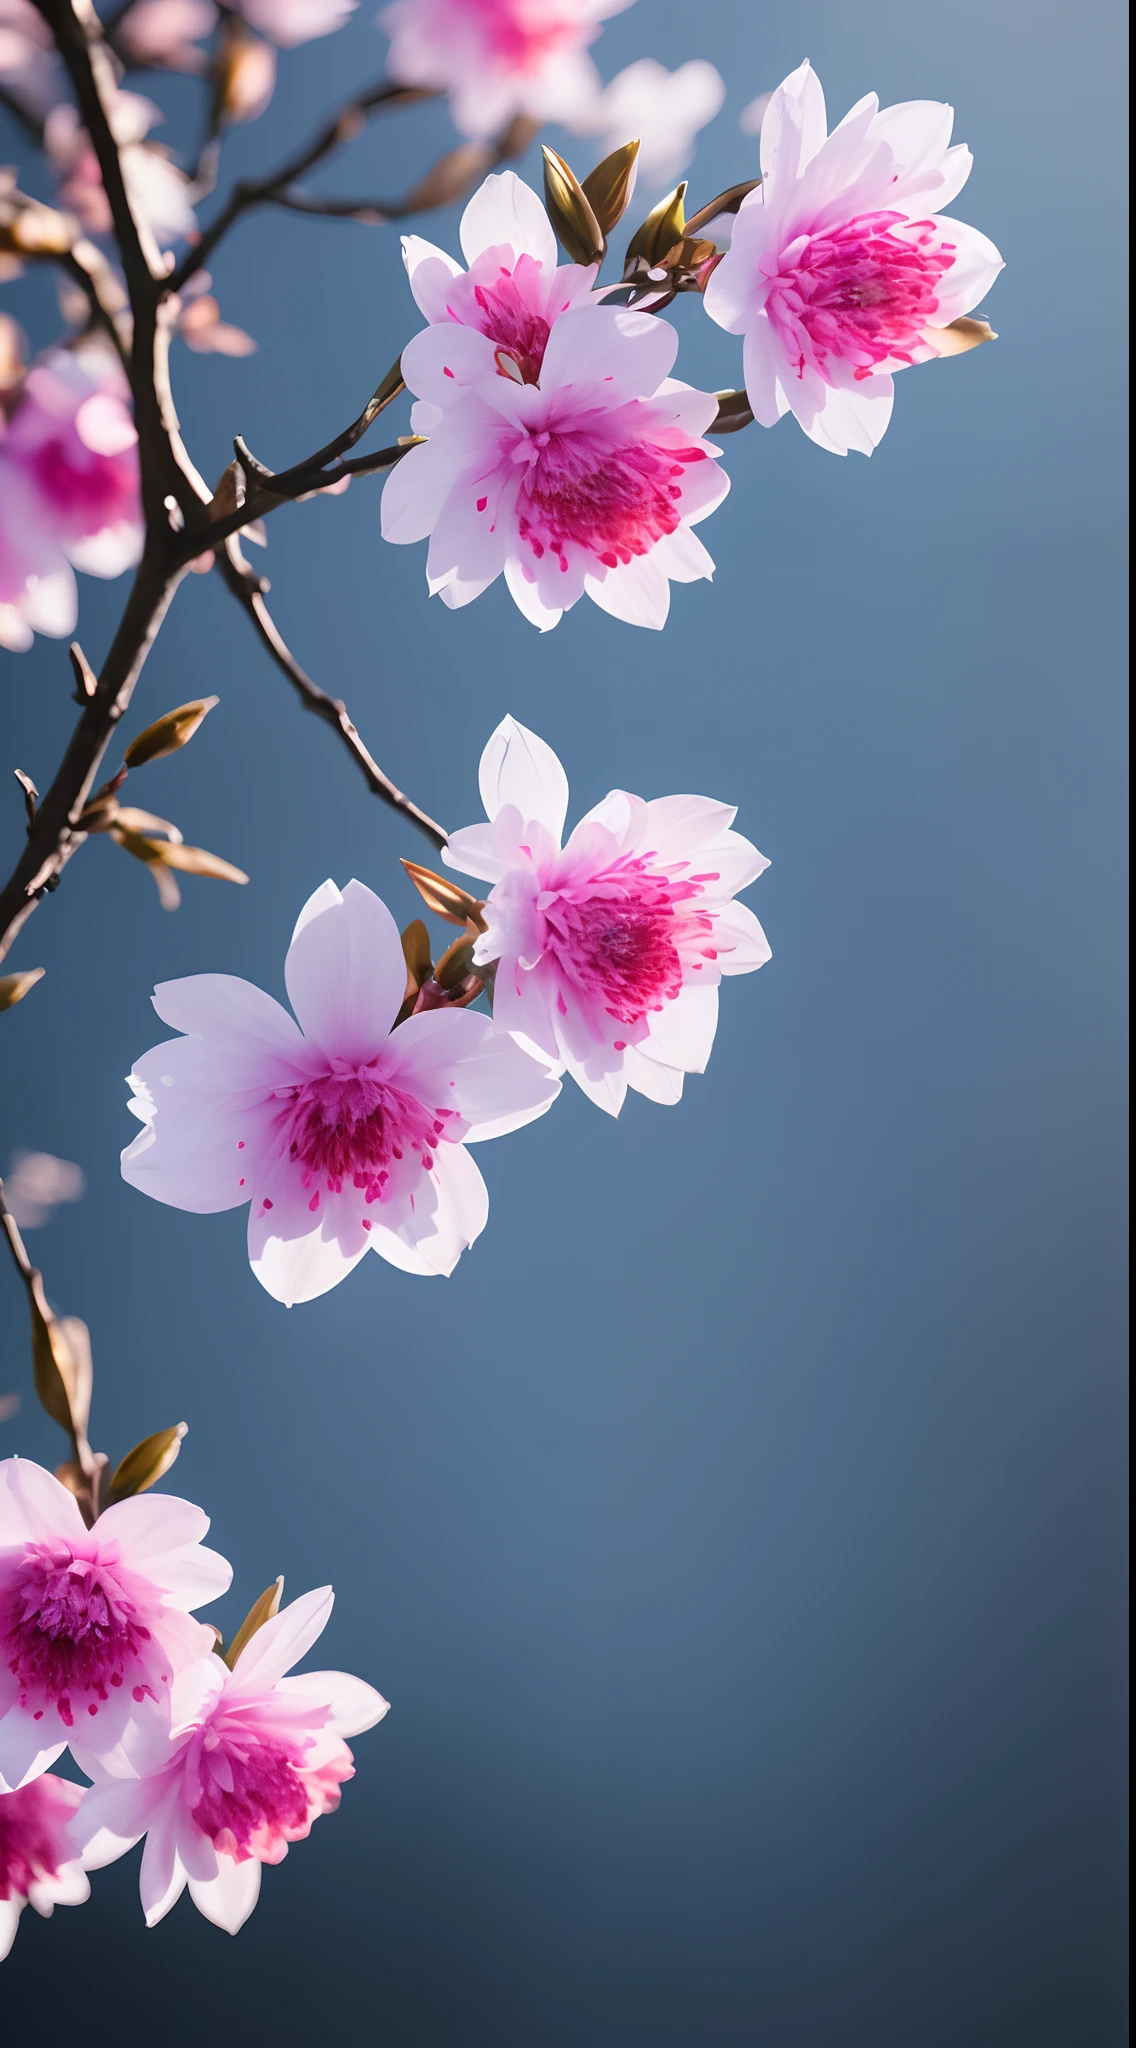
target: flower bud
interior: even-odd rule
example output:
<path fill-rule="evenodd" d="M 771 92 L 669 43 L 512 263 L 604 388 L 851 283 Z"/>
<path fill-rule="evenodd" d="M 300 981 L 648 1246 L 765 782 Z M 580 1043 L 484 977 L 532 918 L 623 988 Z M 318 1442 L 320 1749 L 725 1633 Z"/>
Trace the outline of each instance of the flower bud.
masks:
<path fill-rule="evenodd" d="M 109 1482 L 108 1504 L 139 1494 L 155 1484 L 171 1468 L 179 1453 L 181 1442 L 187 1432 L 187 1424 L 182 1423 L 158 1432 L 141 1441 L 120 1462 Z"/>
<path fill-rule="evenodd" d="M 545 201 L 550 220 L 558 239 L 573 262 L 586 267 L 602 261 L 606 248 L 605 235 L 585 191 L 564 159 L 548 147 L 543 145 Z"/>
<path fill-rule="evenodd" d="M 0 1011 L 14 1007 L 44 975 L 46 970 L 38 968 L 31 970 L 26 970 L 0 977 Z"/>
<path fill-rule="evenodd" d="M 126 749 L 124 759 L 128 768 L 133 769 L 175 753 L 193 737 L 209 711 L 220 701 L 216 695 L 204 699 L 195 700 L 170 711 L 138 735 Z"/>
<path fill-rule="evenodd" d="M 636 180 L 640 142 L 636 139 L 617 149 L 599 163 L 584 180 L 581 189 L 604 236 L 608 237 L 625 212 L 632 196 Z"/>
<path fill-rule="evenodd" d="M 253 1605 L 223 1656 L 223 1660 L 231 1671 L 248 1642 L 264 1623 L 273 1618 L 279 1611 L 284 1582 L 282 1574 L 265 1591 Z"/>

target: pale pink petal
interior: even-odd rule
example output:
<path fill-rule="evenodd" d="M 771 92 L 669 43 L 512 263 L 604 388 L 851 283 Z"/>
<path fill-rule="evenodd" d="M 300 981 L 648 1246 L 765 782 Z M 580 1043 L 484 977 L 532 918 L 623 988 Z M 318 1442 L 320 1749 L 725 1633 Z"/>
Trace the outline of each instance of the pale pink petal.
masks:
<path fill-rule="evenodd" d="M 210 1528 L 210 1519 L 201 1508 L 179 1497 L 150 1492 L 125 1499 L 104 1509 L 98 1520 L 99 1548 L 151 1576 L 151 1566 L 168 1554 L 201 1542 Z"/>
<path fill-rule="evenodd" d="M 490 822 L 507 805 L 515 805 L 525 823 L 535 820 L 544 825 L 558 845 L 562 834 L 569 797 L 568 779 L 558 758 L 545 741 L 508 715 L 495 730 L 482 753 L 479 769 L 479 791 Z"/>
<path fill-rule="evenodd" d="M 254 1910 L 259 1896 L 262 1864 L 252 1857 L 239 1862 L 228 1856 L 217 1856 L 217 1876 L 207 1880 L 189 1878 L 189 1892 L 195 1906 L 212 1923 L 232 1935 L 237 1933 Z"/>
<path fill-rule="evenodd" d="M 716 916 L 712 941 L 718 952 L 718 968 L 724 977 L 753 971 L 767 963 L 771 956 L 771 950 L 762 927 L 753 912 L 745 905 L 735 901 L 729 904 Z"/>
<path fill-rule="evenodd" d="M 717 1027 L 719 1003 L 718 986 L 687 985 L 673 1001 L 664 1004 L 662 1013 L 651 1017 L 649 1034 L 639 1047 L 645 1057 L 665 1065 L 697 1073 L 703 1072 L 709 1060 Z"/>
<path fill-rule="evenodd" d="M 668 323 L 643 313 L 598 306 L 575 307 L 554 322 L 545 351 L 541 373 L 542 388 L 600 385 L 611 403 L 653 395 L 672 369 L 678 346 L 677 330 Z"/>
<path fill-rule="evenodd" d="M 257 1185 L 250 1210 L 247 1237 L 249 1257 L 254 1274 L 268 1293 L 287 1307 L 318 1298 L 339 1284 L 357 1265 L 367 1249 L 367 1236 L 361 1227 L 361 1210 L 350 1194 L 325 1198 L 325 1191 L 304 1186 L 299 1168 L 282 1159 Z"/>
<path fill-rule="evenodd" d="M 85 1792 L 75 1815 L 69 1825 L 69 1833 L 87 1871 L 104 1867 L 127 1853 L 147 1830 L 151 1817 L 168 1792 L 168 1783 L 160 1776 L 144 1779 L 123 1779 L 104 1784 L 97 1784 Z"/>
<path fill-rule="evenodd" d="M 943 325 L 968 313 L 984 299 L 1004 265 L 999 252 L 990 240 L 972 227 L 951 219 L 939 219 L 936 224 L 942 232 L 945 241 L 956 244 L 957 252 L 954 263 L 943 279 L 938 312 L 934 324 Z"/>
<path fill-rule="evenodd" d="M 341 894 L 332 881 L 323 884 L 301 912 L 285 962 L 285 978 L 290 1001 L 306 1037 L 317 1041 L 325 1053 L 356 1062 L 371 1060 L 382 1045 L 405 992 L 405 966 L 398 929 L 386 905 L 364 885 L 353 879 Z"/>
<path fill-rule="evenodd" d="M 145 1128 L 121 1154 L 121 1172 L 127 1182 L 153 1198 L 194 1213 L 215 1213 L 245 1203 L 272 1137 L 275 1104 L 258 1099 L 289 1077 L 269 1065 L 258 1090 L 211 1094 L 180 1083 L 199 1060 L 199 1045 L 194 1040 L 175 1040 L 142 1057 L 129 1077 L 135 1092 L 129 1107 L 145 1119 Z M 223 1073 L 217 1079 L 218 1091 L 224 1087 Z"/>
<path fill-rule="evenodd" d="M 681 1099 L 685 1077 L 683 1071 L 646 1058 L 636 1046 L 628 1046 L 623 1059 L 623 1072 L 629 1087 L 662 1106 L 672 1106 Z"/>
<path fill-rule="evenodd" d="M 538 594 L 532 572 L 527 573 L 519 560 L 511 555 L 505 563 L 505 581 L 516 605 L 529 622 L 542 632 L 553 630 L 563 615 L 562 609 L 551 608 L 545 605 Z"/>
<path fill-rule="evenodd" d="M 736 808 L 704 797 L 691 795 L 675 795 L 652 800 L 648 803 L 642 843 L 657 851 L 661 861 L 668 862 L 680 859 L 722 837 L 731 827 L 736 816 Z"/>
<path fill-rule="evenodd" d="M 818 78 L 807 61 L 783 81 L 773 95 L 765 112 L 761 130 L 760 159 L 763 179 L 776 183 L 779 190 L 786 184 L 796 179 L 824 144 L 827 132 L 827 119 L 823 92 Z"/>
<path fill-rule="evenodd" d="M 568 1070 L 579 1087 L 598 1108 L 615 1117 L 619 1115 L 625 1100 L 628 1082 L 625 1070 L 621 1068 L 597 1074 L 590 1073 L 583 1064 L 571 1059 L 568 1063 Z"/>
<path fill-rule="evenodd" d="M 233 1686 L 244 1692 L 274 1685 L 308 1652 L 326 1627 L 334 1602 L 333 1588 L 326 1586 L 311 1591 L 297 1598 L 257 1630 L 238 1658 L 233 1674 Z"/>
<path fill-rule="evenodd" d="M 73 1545 L 84 1543 L 87 1531 L 74 1496 L 49 1472 L 30 1460 L 14 1456 L 0 1463 L 0 1549 L 25 1543 L 59 1540 Z"/>
<path fill-rule="evenodd" d="M 460 226 L 460 241 L 467 263 L 471 265 L 485 250 L 503 245 L 519 255 L 526 253 L 552 272 L 557 264 L 557 243 L 545 210 L 537 195 L 510 170 L 488 176 L 465 207 Z"/>
<path fill-rule="evenodd" d="M 409 389 L 417 396 L 446 410 L 458 401 L 466 391 L 497 376 L 495 345 L 489 337 L 468 326 L 446 322 L 425 328 L 406 345 L 401 358 L 402 373 Z"/>
<path fill-rule="evenodd" d="M 0 1899 L 0 1962 L 7 1958 L 10 1952 L 18 1930 L 19 1920 L 25 1901 L 17 1896 Z"/>
<path fill-rule="evenodd" d="M 445 440 L 436 438 L 411 449 L 398 463 L 386 480 L 381 499 L 381 529 L 384 540 L 396 544 L 412 544 L 429 536 L 461 472 L 461 458 Z"/>
<path fill-rule="evenodd" d="M 0 1711 L 0 1794 L 19 1789 L 47 1771 L 63 1752 L 67 1744 L 62 1741 L 45 1741 L 42 1732 L 17 1701 L 5 1712 Z"/>
<path fill-rule="evenodd" d="M 586 584 L 588 595 L 604 612 L 629 624 L 661 631 L 669 614 L 670 588 L 665 568 L 656 559 L 657 549 L 646 556 L 634 558 L 602 577 L 588 576 Z"/>
<path fill-rule="evenodd" d="M 176 1030 L 224 1042 L 242 1040 L 286 1055 L 301 1044 L 301 1033 L 289 1013 L 267 993 L 237 977 L 221 974 L 200 974 L 157 985 L 151 1000 L 160 1018 Z"/>
<path fill-rule="evenodd" d="M 765 313 L 760 312 L 745 337 L 743 347 L 743 375 L 746 394 L 757 423 L 770 428 L 790 410 L 790 400 L 784 380 L 788 374 L 783 349 Z"/>
<path fill-rule="evenodd" d="M 450 834 L 446 847 L 442 851 L 443 862 L 466 875 L 492 882 L 499 881 L 508 870 L 509 858 L 507 853 L 499 848 L 493 824 L 475 825 Z"/>
<path fill-rule="evenodd" d="M 152 1928 L 169 1912 L 185 1888 L 186 1873 L 177 1854 L 173 1796 L 171 1795 L 150 1821 L 141 1863 L 139 1887 L 141 1902 L 147 1926 Z"/>
<path fill-rule="evenodd" d="M 276 1692 L 287 1697 L 295 1695 L 302 1700 L 317 1701 L 331 1709 L 327 1726 L 342 1739 L 349 1739 L 375 1726 L 389 1712 L 389 1703 L 375 1689 L 356 1677 L 336 1671 L 321 1671 L 282 1678 L 276 1684 Z"/>
<path fill-rule="evenodd" d="M 473 1244 L 488 1222 L 488 1192 L 478 1166 L 463 1145 L 445 1144 L 439 1147 L 434 1172 L 437 1191 L 437 1204 L 433 1219 L 433 1230 L 417 1239 L 417 1246 L 427 1270 L 445 1276 L 452 1273 L 463 1251 Z"/>

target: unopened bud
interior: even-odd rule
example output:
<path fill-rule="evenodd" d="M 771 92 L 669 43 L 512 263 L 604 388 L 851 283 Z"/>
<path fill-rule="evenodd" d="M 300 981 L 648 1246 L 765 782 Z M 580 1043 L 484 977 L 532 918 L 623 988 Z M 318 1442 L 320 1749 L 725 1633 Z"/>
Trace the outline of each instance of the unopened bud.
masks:
<path fill-rule="evenodd" d="M 660 265 L 673 247 L 682 240 L 685 230 L 684 202 L 687 186 L 684 180 L 652 210 L 633 236 L 627 248 L 623 276 L 628 279 L 640 276 L 643 271 Z"/>
<path fill-rule="evenodd" d="M 44 975 L 46 970 L 41 967 L 0 977 L 0 1012 L 15 1006 Z"/>
<path fill-rule="evenodd" d="M 241 1653 L 258 1630 L 279 1612 L 284 1582 L 282 1574 L 256 1601 L 223 1656 L 229 1670 L 233 1670 Z"/>
<path fill-rule="evenodd" d="M 182 1440 L 187 1432 L 187 1425 L 183 1422 L 145 1438 L 121 1460 L 110 1481 L 108 1504 L 139 1494 L 155 1484 L 171 1468 L 179 1453 Z"/>
<path fill-rule="evenodd" d="M 126 749 L 124 759 L 128 768 L 133 769 L 170 755 L 179 750 L 192 738 L 208 713 L 219 701 L 217 695 L 185 704 L 167 713 L 137 736 Z"/>
<path fill-rule="evenodd" d="M 404 858 L 401 863 L 429 909 L 450 922 L 461 926 L 472 925 L 478 933 L 487 929 L 482 914 L 482 903 L 449 879 Z"/>
<path fill-rule="evenodd" d="M 583 181 L 582 190 L 604 237 L 608 237 L 623 215 L 631 199 L 635 185 L 640 144 L 637 139 L 623 145 L 600 162 Z"/>
<path fill-rule="evenodd" d="M 574 263 L 587 266 L 601 262 L 606 250 L 605 235 L 585 191 L 565 160 L 547 146 L 543 146 L 545 199 L 550 220 L 558 239 Z"/>

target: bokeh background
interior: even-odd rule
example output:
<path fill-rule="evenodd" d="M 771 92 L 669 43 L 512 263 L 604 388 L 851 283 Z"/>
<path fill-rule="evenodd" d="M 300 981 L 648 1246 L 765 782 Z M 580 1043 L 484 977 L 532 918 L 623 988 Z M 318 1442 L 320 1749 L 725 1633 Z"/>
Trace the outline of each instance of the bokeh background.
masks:
<path fill-rule="evenodd" d="M 737 112 L 809 54 L 837 118 L 859 95 L 950 98 L 977 165 L 956 211 L 995 239 L 1008 263 L 989 305 L 999 345 L 901 378 L 893 426 L 874 461 L 831 459 L 786 422 L 726 444 L 733 492 L 706 529 L 718 580 L 679 590 L 663 637 L 635 633 L 582 603 L 551 636 L 534 634 L 499 587 L 456 616 L 426 598 L 421 551 L 381 547 L 377 483 L 275 517 L 268 558 L 278 619 L 302 661 L 347 701 L 387 768 L 448 823 L 473 821 L 480 746 L 509 709 L 558 747 L 582 811 L 612 785 L 728 797 L 773 865 L 751 898 L 770 931 L 773 964 L 726 989 L 714 1062 L 674 1111 L 632 1098 L 617 1125 L 569 1089 L 551 1117 L 483 1153 L 493 1210 L 483 1241 L 438 1288 L 371 1260 L 329 1298 L 288 1313 L 251 1278 L 239 1215 L 195 1219 L 148 1202 L 119 1181 L 129 1062 L 162 1035 L 147 1002 L 154 981 L 209 967 L 278 992 L 293 917 L 324 876 L 363 878 L 408 919 L 417 905 L 396 861 L 424 848 L 368 795 L 327 732 L 302 716 L 217 579 L 189 579 L 145 673 L 130 726 L 213 689 L 222 702 L 186 754 L 148 770 L 135 796 L 253 875 L 247 890 L 189 880 L 180 913 L 163 915 L 147 875 L 105 841 L 83 851 L 12 955 L 48 978 L 4 1024 L 2 1152 L 27 1144 L 80 1162 L 90 1193 L 30 1239 L 56 1303 L 93 1326 L 97 1442 L 115 1452 L 180 1416 L 191 1424 L 175 1484 L 208 1508 L 238 1581 L 217 1616 L 227 1632 L 278 1570 L 291 1594 L 331 1579 L 338 1605 L 317 1660 L 360 1671 L 392 1700 L 341 1807 L 265 1881 L 260 1909 L 235 1943 L 182 1905 L 152 1934 L 141 1924 L 134 1857 L 97 1877 L 88 1907 L 25 1920 L 2 1985 L 11 2039 L 118 2041 L 142 2026 L 178 2048 L 218 2029 L 234 2040 L 457 2048 L 1111 2048 L 1121 2032 L 1122 1140 L 1121 197 L 1125 182 L 1120 11 L 1112 0 L 845 4 L 646 0 L 607 26 L 598 54 L 606 77 L 639 54 L 716 62 L 731 92 L 691 174 L 702 198 L 753 168 Z M 207 475 L 221 472 L 234 430 L 283 467 L 349 418 L 417 324 L 393 233 L 258 214 L 213 264 L 224 313 L 260 339 L 248 362 L 179 355 L 176 393 L 191 447 Z M 368 6 L 348 31 L 285 59 L 269 115 L 231 142 L 234 169 L 272 163 L 325 106 L 382 66 Z M 4 762 L 47 778 L 74 716 L 63 648 L 3 659 Z M 327 188 L 396 190 L 448 142 L 433 108 L 374 126 Z M 1 1445 L 54 1463 L 60 1442 L 31 1399 L 23 1299 L 10 1272 L 0 1281 L 1 1387 L 25 1398 Z M 739 380 L 738 344 L 681 304 L 682 375 L 715 386 Z M 124 591 L 84 582 L 81 639 L 99 657 Z M 40 345 L 54 332 L 47 285 L 6 294 Z M 157 88 L 188 145 L 192 87 Z M 23 811 L 13 784 L 0 830 L 14 860 Z M 456 215 L 424 228 L 455 247 Z"/>

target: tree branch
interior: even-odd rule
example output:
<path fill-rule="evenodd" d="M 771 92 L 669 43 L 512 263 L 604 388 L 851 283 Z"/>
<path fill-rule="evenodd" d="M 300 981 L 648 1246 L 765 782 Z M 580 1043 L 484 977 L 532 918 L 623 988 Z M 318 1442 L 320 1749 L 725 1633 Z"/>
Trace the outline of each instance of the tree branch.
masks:
<path fill-rule="evenodd" d="M 261 579 L 243 557 L 238 540 L 234 536 L 218 551 L 218 566 L 226 584 L 249 617 L 263 646 L 291 685 L 304 708 L 319 717 L 337 733 L 373 793 L 422 831 L 438 851 L 447 843 L 446 831 L 408 798 L 379 768 L 360 736 L 343 702 L 329 695 L 309 678 L 285 644 L 265 604 Z"/>
<path fill-rule="evenodd" d="M 437 96 L 423 89 L 393 85 L 384 81 L 346 103 L 325 125 L 307 146 L 287 159 L 277 170 L 258 180 L 239 180 L 215 220 L 204 230 L 199 242 L 186 254 L 171 280 L 170 289 L 177 292 L 206 261 L 239 217 L 259 206 L 273 202 L 278 192 L 286 188 L 359 135 L 371 116 Z"/>

